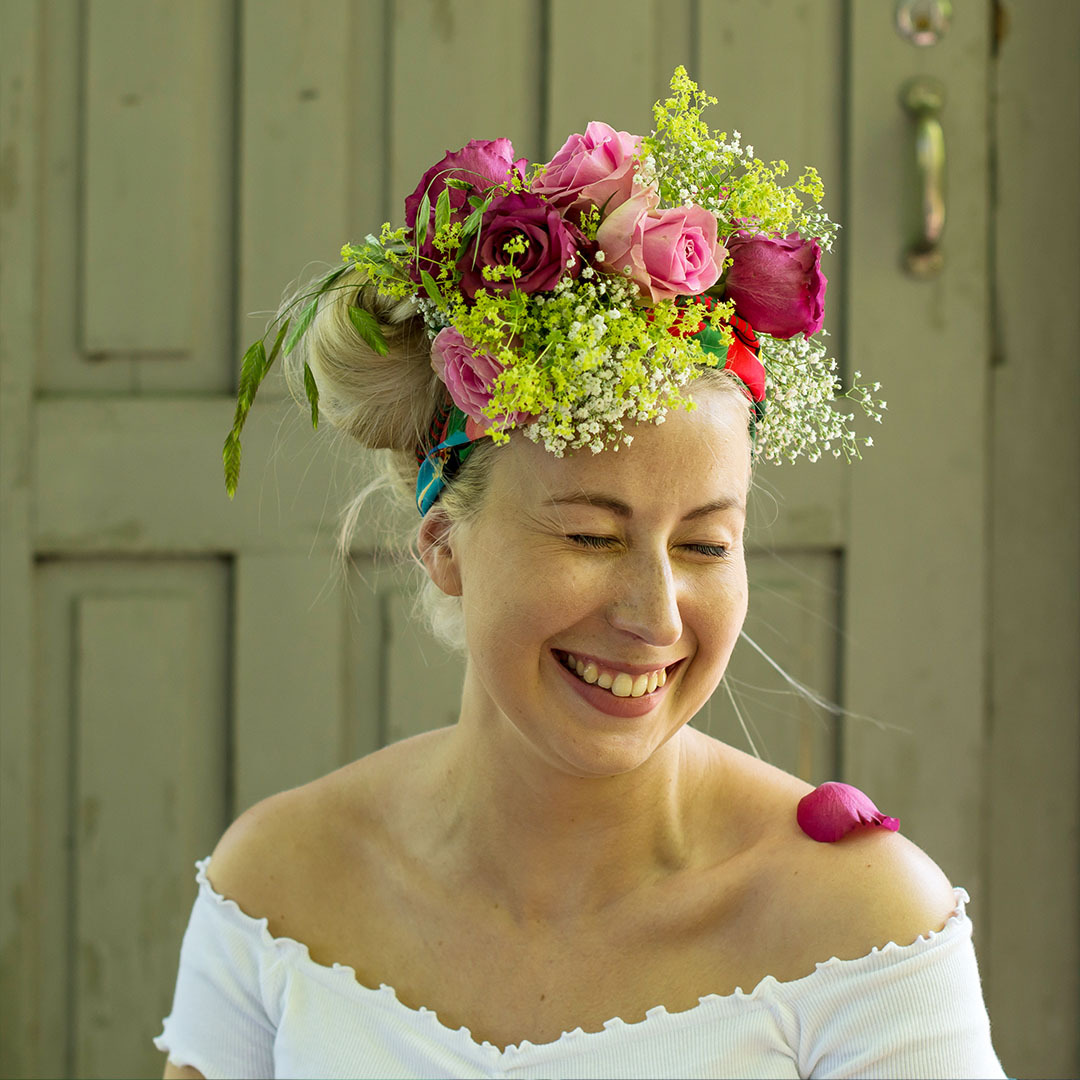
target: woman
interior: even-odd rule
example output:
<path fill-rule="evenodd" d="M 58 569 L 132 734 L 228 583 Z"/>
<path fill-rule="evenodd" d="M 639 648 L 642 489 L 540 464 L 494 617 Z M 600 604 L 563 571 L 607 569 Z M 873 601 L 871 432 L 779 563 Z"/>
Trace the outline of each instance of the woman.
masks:
<path fill-rule="evenodd" d="M 754 455 L 816 451 L 806 432 L 831 430 L 810 389 L 794 402 L 783 387 L 818 385 L 829 368 L 806 342 L 820 329 L 823 282 L 810 243 L 769 223 L 776 177 L 727 168 L 711 196 L 687 163 L 737 145 L 699 125 L 704 98 L 680 70 L 648 141 L 594 123 L 528 179 L 506 143 L 473 143 L 430 169 L 406 204 L 406 228 L 347 252 L 354 269 L 317 284 L 293 334 L 277 333 L 321 411 L 368 446 L 389 448 L 423 515 L 417 545 L 433 591 L 459 615 L 468 661 L 458 724 L 392 745 L 315 782 L 263 801 L 237 819 L 199 870 L 200 891 L 183 949 L 176 998 L 158 1047 L 170 1053 L 164 1076 L 999 1076 L 960 890 L 854 788 L 809 785 L 687 726 L 721 680 L 747 608 L 742 534 Z M 255 348 L 242 385 L 234 441 L 268 359 Z M 790 261 L 801 263 L 799 286 L 779 300 Z M 828 229 L 815 199 L 801 223 Z"/>

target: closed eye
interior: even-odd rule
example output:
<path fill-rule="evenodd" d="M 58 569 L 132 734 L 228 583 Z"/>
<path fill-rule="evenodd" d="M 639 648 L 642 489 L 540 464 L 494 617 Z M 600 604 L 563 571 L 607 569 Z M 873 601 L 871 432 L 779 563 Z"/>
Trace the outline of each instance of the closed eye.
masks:
<path fill-rule="evenodd" d="M 696 544 L 689 544 L 687 547 L 711 558 L 722 559 L 728 557 L 729 552 L 726 547 L 718 545 Z"/>
<path fill-rule="evenodd" d="M 581 546 L 597 549 L 607 549 L 618 543 L 615 538 L 585 534 L 571 534 L 566 538 Z M 727 548 L 721 545 L 697 544 L 689 544 L 684 546 L 690 550 L 714 559 L 723 559 L 728 557 L 729 552 Z"/>
<path fill-rule="evenodd" d="M 582 546 L 594 548 L 608 548 L 617 542 L 614 538 L 582 534 L 573 534 L 568 536 L 568 539 Z"/>

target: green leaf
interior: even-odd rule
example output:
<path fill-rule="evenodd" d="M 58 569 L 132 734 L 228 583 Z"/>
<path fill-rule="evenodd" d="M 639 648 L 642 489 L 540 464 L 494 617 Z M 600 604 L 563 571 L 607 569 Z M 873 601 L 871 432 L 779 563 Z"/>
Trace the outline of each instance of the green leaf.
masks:
<path fill-rule="evenodd" d="M 449 190 L 444 188 L 438 197 L 436 204 L 436 233 L 443 229 L 449 224 L 451 209 Z"/>
<path fill-rule="evenodd" d="M 386 356 L 390 350 L 376 318 L 364 308 L 354 306 L 350 306 L 348 310 L 350 318 L 359 335 L 372 350 L 382 356 Z"/>
<path fill-rule="evenodd" d="M 421 276 L 423 285 L 430 298 L 441 308 L 444 307 L 444 301 L 437 284 L 431 274 L 425 270 L 421 270 Z"/>
<path fill-rule="evenodd" d="M 343 266 L 336 269 L 327 275 L 320 284 L 315 294 L 316 298 L 324 293 L 348 270 L 348 266 Z"/>
<path fill-rule="evenodd" d="M 241 455 L 241 448 L 239 438 L 231 431 L 225 441 L 223 448 L 223 459 L 226 489 L 230 500 L 234 497 L 238 483 Z"/>
<path fill-rule="evenodd" d="M 425 241 L 429 223 L 431 209 L 428 195 L 426 191 L 422 198 L 417 214 L 415 227 L 416 241 L 418 245 L 422 245 Z"/>
<path fill-rule="evenodd" d="M 291 322 L 291 318 L 286 318 L 279 330 L 269 357 L 265 362 L 265 371 L 272 365 L 279 354 L 286 333 Z"/>
<path fill-rule="evenodd" d="M 263 339 L 259 339 L 249 347 L 243 358 L 238 386 L 237 412 L 234 421 L 234 427 L 239 435 L 238 421 L 240 428 L 268 366 Z"/>
<path fill-rule="evenodd" d="M 318 429 L 318 408 L 319 394 L 317 386 L 310 368 L 306 362 L 304 364 L 304 377 L 305 391 L 309 402 L 311 406 L 312 427 Z"/>
<path fill-rule="evenodd" d="M 479 209 L 474 211 L 466 219 L 463 224 L 461 233 L 462 239 L 469 239 L 478 230 L 482 220 L 483 211 Z"/>
<path fill-rule="evenodd" d="M 300 314 L 298 321 L 290 334 L 284 346 L 284 353 L 288 355 L 311 324 L 316 314 L 318 303 L 318 294 Z"/>

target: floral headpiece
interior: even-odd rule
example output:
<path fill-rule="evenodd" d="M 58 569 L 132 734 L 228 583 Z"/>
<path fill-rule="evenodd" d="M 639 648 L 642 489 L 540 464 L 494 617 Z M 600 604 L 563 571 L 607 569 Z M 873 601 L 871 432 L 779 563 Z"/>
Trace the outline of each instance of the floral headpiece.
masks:
<path fill-rule="evenodd" d="M 654 106 L 655 131 L 642 138 L 594 121 L 569 139 L 549 162 L 532 166 L 515 156 L 509 139 L 475 140 L 429 168 L 405 203 L 405 224 L 342 248 L 343 266 L 316 284 L 299 314 L 285 314 L 268 357 L 264 337 L 244 355 L 235 422 L 223 448 L 227 491 L 234 493 L 239 471 L 239 435 L 258 386 L 279 351 L 289 352 L 314 319 L 321 298 L 353 266 L 386 297 L 414 300 L 432 338 L 431 361 L 450 398 L 433 422 L 426 445 L 418 447 L 417 507 L 424 513 L 478 440 L 506 441 L 515 427 L 557 455 L 587 445 L 594 453 L 632 440 L 625 423 L 662 420 L 668 409 L 693 406 L 682 390 L 701 366 L 726 368 L 739 377 L 752 404 L 755 454 L 771 461 L 861 456 L 859 446 L 873 443 L 848 428 L 855 415 L 832 408 L 841 385 L 822 339 L 826 279 L 819 265 L 838 228 L 821 208 L 823 185 L 811 166 L 785 187 L 786 162 L 762 163 L 738 133 L 711 132 L 700 113 L 717 99 L 704 95 L 680 66 L 671 79 L 672 96 Z M 389 349 L 375 318 L 361 306 L 348 308 L 358 336 L 382 356 Z M 886 404 L 857 382 L 842 395 L 879 422 Z M 318 420 L 318 387 L 305 362 L 305 385 L 314 426 Z"/>

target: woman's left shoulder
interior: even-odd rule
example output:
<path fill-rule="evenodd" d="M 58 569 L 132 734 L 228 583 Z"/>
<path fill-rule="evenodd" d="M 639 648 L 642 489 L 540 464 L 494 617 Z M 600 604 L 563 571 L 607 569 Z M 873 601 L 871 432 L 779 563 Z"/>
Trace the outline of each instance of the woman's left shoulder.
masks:
<path fill-rule="evenodd" d="M 834 955 L 842 959 L 855 959 L 891 942 L 903 946 L 944 927 L 958 905 L 952 884 L 931 857 L 901 833 L 878 825 L 859 825 L 834 842 L 817 842 L 795 825 L 795 804 L 791 808 L 793 826 L 788 851 L 779 872 L 798 913 L 799 929 L 820 953 L 819 959 Z"/>

